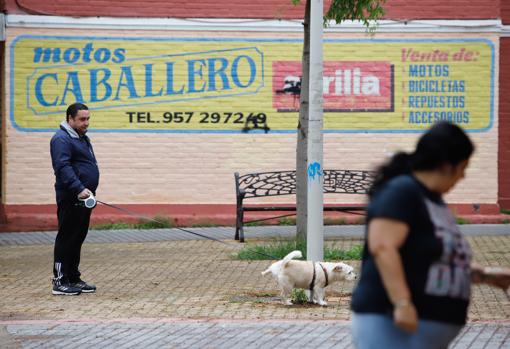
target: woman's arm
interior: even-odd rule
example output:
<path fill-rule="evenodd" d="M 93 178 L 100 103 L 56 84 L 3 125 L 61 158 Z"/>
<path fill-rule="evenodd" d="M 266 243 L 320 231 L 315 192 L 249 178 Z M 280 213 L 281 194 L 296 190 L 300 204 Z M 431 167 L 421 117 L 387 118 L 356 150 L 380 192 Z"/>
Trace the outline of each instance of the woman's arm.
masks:
<path fill-rule="evenodd" d="M 412 301 L 411 294 L 407 283 L 401 258 L 399 253 L 399 249 L 403 244 L 409 233 L 409 228 L 407 224 L 403 222 L 391 219 L 383 218 L 375 218 L 369 223 L 368 232 L 368 247 L 371 254 L 373 255 L 382 280 L 383 284 L 394 307 L 394 320 L 396 325 L 403 330 L 410 332 L 416 331 L 418 323 L 417 313 Z"/>
<path fill-rule="evenodd" d="M 491 286 L 502 288 L 507 294 L 510 298 L 510 268 L 496 267 L 483 267 L 474 263 L 471 267 L 471 278 L 474 283 L 482 283 L 487 284 Z"/>

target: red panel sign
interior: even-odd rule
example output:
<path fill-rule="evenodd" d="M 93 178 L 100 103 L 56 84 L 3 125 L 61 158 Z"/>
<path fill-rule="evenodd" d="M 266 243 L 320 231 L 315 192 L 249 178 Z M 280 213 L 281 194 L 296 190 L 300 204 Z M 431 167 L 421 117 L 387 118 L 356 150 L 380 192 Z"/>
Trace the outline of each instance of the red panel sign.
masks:
<path fill-rule="evenodd" d="M 356 62 L 328 61 L 324 63 L 323 84 L 324 112 L 394 112 L 394 82 L 393 65 L 388 62 Z M 273 107 L 279 112 L 294 112 L 299 110 L 299 98 L 301 87 L 301 61 L 274 61 L 273 66 Z"/>

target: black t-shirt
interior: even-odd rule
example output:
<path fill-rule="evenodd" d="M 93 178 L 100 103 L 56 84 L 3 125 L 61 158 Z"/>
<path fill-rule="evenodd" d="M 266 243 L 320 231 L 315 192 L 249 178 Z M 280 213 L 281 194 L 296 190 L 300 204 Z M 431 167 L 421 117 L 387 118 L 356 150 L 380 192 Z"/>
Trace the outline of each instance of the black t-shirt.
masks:
<path fill-rule="evenodd" d="M 468 243 L 463 237 L 453 216 L 439 194 L 430 191 L 411 175 L 401 175 L 390 180 L 374 195 L 368 207 L 367 224 L 374 218 L 389 218 L 407 223 L 410 229 L 406 240 L 399 250 L 404 268 L 406 280 L 411 292 L 413 302 L 417 309 L 419 318 L 458 324 L 465 324 L 471 288 L 470 267 L 472 253 Z M 370 253 L 366 242 L 364 247 L 360 279 L 353 293 L 351 306 L 353 311 L 361 313 L 385 313 L 392 314 L 393 308 L 381 279 L 373 257 Z"/>

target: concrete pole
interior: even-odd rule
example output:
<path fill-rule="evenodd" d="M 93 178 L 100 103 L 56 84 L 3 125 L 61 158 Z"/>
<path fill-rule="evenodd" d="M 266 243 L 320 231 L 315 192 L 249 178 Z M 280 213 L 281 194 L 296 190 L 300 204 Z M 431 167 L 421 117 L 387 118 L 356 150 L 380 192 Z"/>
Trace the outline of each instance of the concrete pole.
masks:
<path fill-rule="evenodd" d="M 308 218 L 307 225 L 307 260 L 322 261 L 323 257 L 324 234 L 323 219 L 323 139 L 322 135 L 323 123 L 323 0 L 311 0 L 310 31 L 310 73 L 309 94 L 310 98 L 309 109 L 309 131 L 307 141 L 307 152 L 308 156 L 307 171 L 307 192 L 308 190 L 307 207 Z"/>

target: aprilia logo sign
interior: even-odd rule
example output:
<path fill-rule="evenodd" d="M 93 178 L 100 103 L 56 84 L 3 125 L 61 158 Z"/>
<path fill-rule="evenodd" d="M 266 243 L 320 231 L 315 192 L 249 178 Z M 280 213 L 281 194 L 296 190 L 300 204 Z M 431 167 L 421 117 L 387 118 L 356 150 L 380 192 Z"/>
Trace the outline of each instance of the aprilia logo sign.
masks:
<path fill-rule="evenodd" d="M 324 112 L 392 112 L 394 108 L 394 80 L 393 65 L 388 62 L 354 62 L 329 61 L 324 62 L 323 85 Z M 301 77 L 302 73 L 301 62 L 295 61 L 274 61 L 273 66 L 273 107 L 280 112 L 294 112 L 299 110 L 299 99 L 301 88 Z"/>

